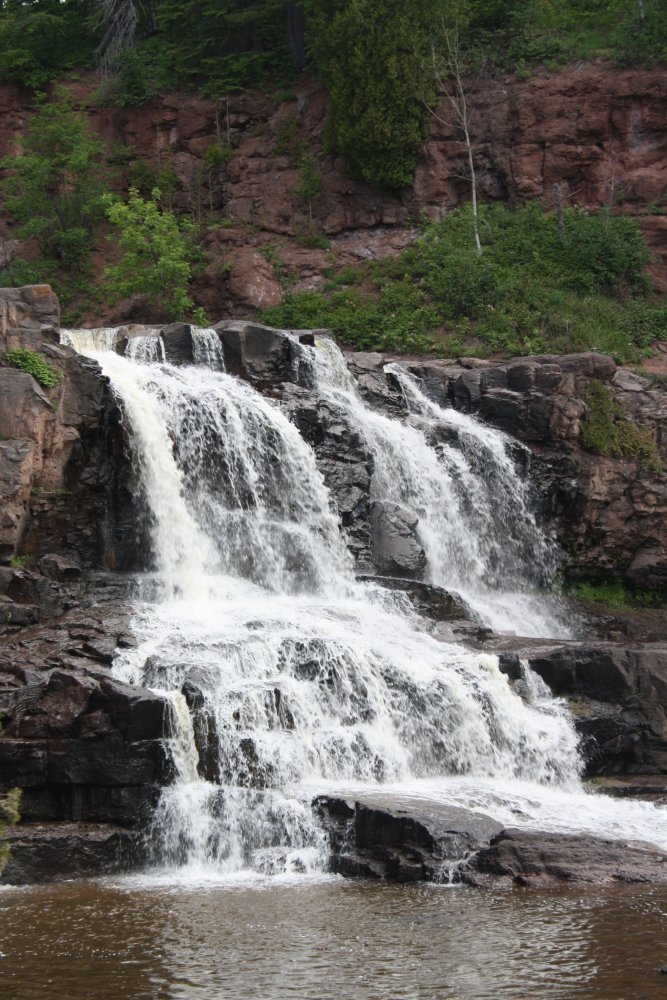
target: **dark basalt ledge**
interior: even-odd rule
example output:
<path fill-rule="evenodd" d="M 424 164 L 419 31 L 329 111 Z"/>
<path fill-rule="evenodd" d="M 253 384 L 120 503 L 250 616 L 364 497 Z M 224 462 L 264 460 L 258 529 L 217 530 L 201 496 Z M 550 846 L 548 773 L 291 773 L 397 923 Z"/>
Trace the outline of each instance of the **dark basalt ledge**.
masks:
<path fill-rule="evenodd" d="M 364 582 L 374 583 L 391 591 L 405 593 L 413 607 L 420 615 L 437 622 L 479 622 L 479 618 L 459 594 L 434 585 L 415 580 L 400 577 L 374 576 L 362 574 L 356 578 Z"/>
<path fill-rule="evenodd" d="M 147 861 L 146 845 L 141 832 L 109 824 L 67 823 L 41 823 L 37 824 L 22 824 L 9 831 L 5 839 L 10 848 L 10 857 L 1 879 L 4 884 L 21 885 L 57 881 L 70 878 L 92 877 L 129 871 Z"/>
<path fill-rule="evenodd" d="M 142 835 L 162 786 L 172 778 L 172 766 L 164 742 L 168 720 L 169 704 L 149 690 L 124 684 L 110 676 L 109 669 L 115 650 L 135 643 L 128 629 L 128 614 L 117 608 L 76 609 L 46 624 L 32 626 L 0 638 L 0 791 L 18 786 L 22 789 L 21 823 L 8 834 L 12 847 L 12 861 L 1 876 L 3 883 L 30 882 L 123 870 L 142 865 L 145 857 Z"/>
<path fill-rule="evenodd" d="M 331 852 L 330 863 L 332 871 L 345 875 L 387 879 L 394 881 L 447 880 L 458 865 L 502 830 L 502 826 L 488 816 L 463 809 L 378 791 L 352 799 L 323 796 L 314 799 L 313 807 L 323 821 L 330 838 Z"/>
<path fill-rule="evenodd" d="M 648 843 L 616 841 L 582 835 L 506 829 L 486 815 L 454 807 L 379 792 L 364 797 L 360 800 L 322 796 L 314 800 L 313 807 L 325 823 L 331 842 L 331 869 L 339 874 L 400 882 L 429 881 L 455 881 L 482 888 L 519 885 L 536 887 L 569 884 L 645 883 L 667 884 L 667 853 Z"/>
<path fill-rule="evenodd" d="M 667 854 L 651 844 L 642 842 L 613 841 L 594 837 L 507 829 L 492 839 L 488 847 L 484 848 L 471 858 L 462 874 L 462 880 L 476 887 L 495 887 L 499 885 L 522 885 L 534 887 L 552 886 L 567 883 L 593 884 L 630 883 L 667 884 Z"/>
<path fill-rule="evenodd" d="M 667 774 L 667 643 L 649 643 L 627 646 L 611 643 L 591 644 L 575 642 L 562 643 L 536 640 L 522 640 L 497 636 L 481 645 L 498 653 L 500 668 L 521 691 L 522 663 L 527 663 L 546 683 L 554 695 L 567 699 L 575 718 L 585 762 L 585 776 Z"/>

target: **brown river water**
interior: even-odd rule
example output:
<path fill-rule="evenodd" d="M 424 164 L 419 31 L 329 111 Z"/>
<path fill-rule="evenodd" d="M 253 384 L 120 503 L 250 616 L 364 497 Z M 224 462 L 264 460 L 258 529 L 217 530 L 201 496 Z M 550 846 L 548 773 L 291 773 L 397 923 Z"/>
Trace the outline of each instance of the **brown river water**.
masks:
<path fill-rule="evenodd" d="M 667 976 L 656 971 L 667 964 L 667 888 L 631 887 L 484 892 L 461 887 L 403 886 L 322 878 L 308 880 L 182 884 L 134 879 L 115 881 L 77 881 L 48 886 L 0 889 L 0 996 L 5 1000 L 249 1000 L 399 1000 L 570 1000 L 667 1000 Z"/>

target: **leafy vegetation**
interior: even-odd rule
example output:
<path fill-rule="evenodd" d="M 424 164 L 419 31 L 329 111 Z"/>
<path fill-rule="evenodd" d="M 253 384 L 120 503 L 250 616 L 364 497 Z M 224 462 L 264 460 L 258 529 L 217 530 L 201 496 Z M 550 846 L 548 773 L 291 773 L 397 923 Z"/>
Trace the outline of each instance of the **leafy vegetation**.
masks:
<path fill-rule="evenodd" d="M 619 580 L 614 581 L 592 582 L 588 581 L 572 583 L 567 589 L 567 595 L 575 597 L 587 603 L 601 605 L 608 610 L 616 612 L 626 612 L 646 608 L 657 608 L 665 605 L 665 596 L 656 592 L 635 588 L 630 588 Z"/>
<path fill-rule="evenodd" d="M 663 0 L 538 0 L 415 0 L 402 4 L 389 0 L 160 0 L 140 4 L 137 0 L 6 0 L 0 7 L 0 80 L 15 80 L 36 88 L 65 73 L 103 61 L 109 73 L 104 90 L 105 98 L 121 105 L 134 105 L 175 86 L 218 96 L 251 86 L 273 86 L 289 100 L 291 92 L 283 86 L 306 68 L 329 86 L 331 97 L 330 139 L 354 173 L 380 187 L 399 187 L 410 182 L 415 153 L 424 133 L 427 113 L 424 103 L 432 92 L 431 47 L 440 45 L 440 28 L 454 25 L 461 42 L 462 68 L 528 74 L 537 64 L 553 67 L 573 59 L 610 58 L 620 64 L 665 60 L 667 53 L 667 6 Z"/>
<path fill-rule="evenodd" d="M 23 348 L 17 348 L 5 353 L 5 360 L 11 365 L 33 376 L 44 388 L 51 388 L 63 381 L 63 374 L 52 367 L 46 360 L 42 354 Z"/>
<path fill-rule="evenodd" d="M 192 265 L 198 253 L 195 240 L 196 227 L 189 218 L 176 218 L 173 212 L 160 206 L 160 190 L 154 189 L 149 199 L 142 198 L 136 189 L 131 189 L 127 203 L 106 195 L 104 201 L 108 219 L 119 231 L 109 238 L 117 241 L 123 253 L 120 263 L 106 267 L 105 275 L 110 293 L 125 297 L 138 293 L 146 295 L 150 302 L 162 305 L 170 318 L 177 320 L 192 316 L 200 322 L 206 322 L 201 310 L 196 310 L 187 290 L 192 271 Z"/>
<path fill-rule="evenodd" d="M 352 173 L 377 188 L 399 188 L 411 184 L 416 152 L 426 136 L 428 113 L 425 102 L 434 103 L 435 83 L 430 57 L 431 33 L 437 22 L 437 3 L 426 0 L 414 0 L 409 4 L 396 4 L 394 0 L 346 0 L 336 3 L 326 1 L 316 5 L 315 59 L 330 96 L 329 144 L 342 155 Z"/>
<path fill-rule="evenodd" d="M 661 471 L 662 464 L 655 442 L 647 430 L 637 426 L 627 418 L 620 403 L 616 400 L 608 386 L 594 378 L 588 384 L 583 394 L 587 409 L 581 432 L 580 440 L 583 447 L 599 455 L 636 458 L 646 462 L 655 471 Z"/>
<path fill-rule="evenodd" d="M 473 239 L 470 206 L 451 213 L 442 222 L 426 224 L 422 236 L 399 256 L 334 275 L 323 292 L 301 292 L 287 297 L 282 305 L 263 313 L 265 321 L 288 327 L 327 326 L 346 342 L 364 349 L 411 351 L 435 349 L 443 354 L 460 354 L 466 345 L 480 355 L 501 352 L 515 355 L 544 352 L 563 353 L 592 349 L 611 354 L 621 361 L 640 360 L 653 340 L 667 335 L 667 310 L 653 303 L 644 269 L 648 256 L 639 226 L 633 219 L 566 209 L 562 237 L 555 218 L 535 202 L 513 211 L 498 203 L 479 207 L 483 253 L 478 256 Z"/>
<path fill-rule="evenodd" d="M 102 198 L 105 188 L 105 170 L 100 160 L 106 147 L 91 130 L 83 115 L 74 109 L 67 93 L 59 92 L 57 100 L 50 102 L 41 98 L 23 139 L 21 155 L 8 157 L 0 162 L 0 167 L 11 172 L 2 183 L 6 208 L 18 223 L 17 235 L 22 239 L 37 239 L 44 260 L 72 269 L 81 268 L 88 257 L 93 227 L 103 216 Z"/>

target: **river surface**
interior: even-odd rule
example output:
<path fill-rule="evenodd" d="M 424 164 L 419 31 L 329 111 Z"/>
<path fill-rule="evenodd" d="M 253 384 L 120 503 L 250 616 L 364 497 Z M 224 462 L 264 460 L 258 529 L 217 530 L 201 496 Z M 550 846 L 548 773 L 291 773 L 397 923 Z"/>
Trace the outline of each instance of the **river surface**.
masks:
<path fill-rule="evenodd" d="M 69 882 L 56 885 L 0 890 L 0 994 L 8 1000 L 298 1000 L 558 1000 L 665 1000 L 667 977 L 656 970 L 667 963 L 667 887 L 592 888 L 482 892 L 461 887 L 403 886 L 351 881 L 326 876 L 268 880 L 255 876 L 192 885 L 138 879 Z"/>

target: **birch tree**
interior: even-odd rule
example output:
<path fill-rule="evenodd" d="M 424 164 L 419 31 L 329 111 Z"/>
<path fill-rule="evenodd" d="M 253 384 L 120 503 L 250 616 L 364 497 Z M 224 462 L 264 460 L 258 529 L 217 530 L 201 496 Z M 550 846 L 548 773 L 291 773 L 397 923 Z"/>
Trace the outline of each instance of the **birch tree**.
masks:
<path fill-rule="evenodd" d="M 479 232 L 478 199 L 478 181 L 473 146 L 471 113 L 462 75 L 460 56 L 458 30 L 448 28 L 442 25 L 442 44 L 439 48 L 432 42 L 431 54 L 434 74 L 438 92 L 445 100 L 445 110 L 441 111 L 439 106 L 427 106 L 430 113 L 441 125 L 453 129 L 462 136 L 465 148 L 466 166 L 466 177 L 469 181 L 471 189 L 474 243 L 478 256 L 483 252 Z"/>

